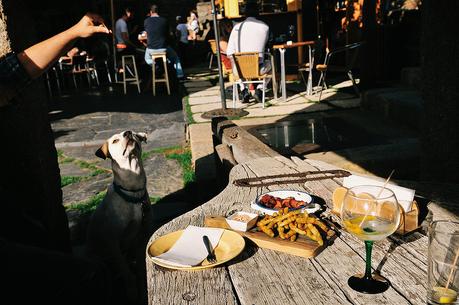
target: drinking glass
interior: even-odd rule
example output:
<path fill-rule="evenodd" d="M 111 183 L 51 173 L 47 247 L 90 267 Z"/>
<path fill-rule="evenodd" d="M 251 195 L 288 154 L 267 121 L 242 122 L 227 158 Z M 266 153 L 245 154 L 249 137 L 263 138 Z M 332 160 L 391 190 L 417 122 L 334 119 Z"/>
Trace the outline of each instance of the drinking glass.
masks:
<path fill-rule="evenodd" d="M 359 292 L 373 294 L 383 292 L 389 288 L 389 282 L 381 276 L 376 274 L 372 275 L 371 258 L 373 243 L 375 241 L 381 240 L 395 232 L 400 223 L 401 209 L 395 195 L 392 190 L 379 186 L 364 185 L 352 187 L 348 190 L 343 200 L 341 215 L 344 226 L 347 231 L 365 242 L 366 254 L 366 266 L 364 274 L 358 274 L 349 278 L 348 283 L 351 288 Z"/>
<path fill-rule="evenodd" d="M 458 256 L 459 258 L 459 222 L 444 220 L 440 220 L 430 223 L 428 233 L 429 237 L 428 256 L 428 279 L 427 300 L 428 304 L 459 304 L 458 300 L 459 282 L 459 274 L 457 274 L 457 269 L 459 265 Z"/>

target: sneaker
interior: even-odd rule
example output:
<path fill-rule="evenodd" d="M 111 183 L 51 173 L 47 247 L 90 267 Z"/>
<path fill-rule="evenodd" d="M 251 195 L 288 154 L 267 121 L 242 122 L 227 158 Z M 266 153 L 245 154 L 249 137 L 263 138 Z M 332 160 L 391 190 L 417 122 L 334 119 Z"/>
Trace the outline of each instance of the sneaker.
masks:
<path fill-rule="evenodd" d="M 249 103 L 250 98 L 251 96 L 247 88 L 246 88 L 241 91 L 241 97 L 242 103 Z"/>
<path fill-rule="evenodd" d="M 254 95 L 254 99 L 255 99 L 257 103 L 262 103 L 262 101 L 263 93 L 261 89 L 256 89 Z"/>

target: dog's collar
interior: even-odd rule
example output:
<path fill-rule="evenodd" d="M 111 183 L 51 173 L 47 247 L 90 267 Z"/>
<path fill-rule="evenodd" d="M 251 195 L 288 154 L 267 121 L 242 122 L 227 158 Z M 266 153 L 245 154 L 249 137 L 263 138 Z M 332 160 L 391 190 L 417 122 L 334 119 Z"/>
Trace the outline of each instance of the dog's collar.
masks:
<path fill-rule="evenodd" d="M 116 193 L 121 197 L 128 202 L 135 203 L 144 203 L 145 199 L 146 199 L 147 195 L 146 187 L 143 188 L 138 190 L 127 190 L 123 188 L 115 183 L 113 183 L 113 187 Z"/>

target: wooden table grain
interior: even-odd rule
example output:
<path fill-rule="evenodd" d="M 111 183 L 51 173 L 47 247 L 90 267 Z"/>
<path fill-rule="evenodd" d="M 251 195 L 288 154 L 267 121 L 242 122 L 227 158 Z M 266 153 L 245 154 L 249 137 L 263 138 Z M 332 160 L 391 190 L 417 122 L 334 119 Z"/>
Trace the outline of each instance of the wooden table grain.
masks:
<path fill-rule="evenodd" d="M 233 260 L 220 267 L 201 271 L 189 272 L 169 270 L 154 265 L 147 256 L 146 260 L 149 304 L 196 304 L 200 305 L 237 304 L 297 304 L 301 305 L 336 304 L 425 304 L 427 280 L 427 236 L 419 232 L 413 233 L 406 237 L 392 236 L 376 243 L 373 252 L 373 268 L 379 270 L 391 283 L 390 289 L 381 294 L 367 295 L 356 292 L 347 285 L 348 278 L 358 272 L 364 272 L 365 262 L 365 252 L 364 243 L 341 229 L 338 237 L 316 257 L 307 259 L 257 247 L 247 242 L 244 252 Z M 342 184 L 342 179 L 332 179 L 313 181 L 303 184 L 281 185 L 253 188 L 235 186 L 232 181 L 241 178 L 336 168 L 323 162 L 278 156 L 252 160 L 244 164 L 239 164 L 232 169 L 228 186 L 218 195 L 208 202 L 166 224 L 156 231 L 151 238 L 150 242 L 165 234 L 185 228 L 189 225 L 203 225 L 204 215 L 224 215 L 230 211 L 237 209 L 251 211 L 250 204 L 258 195 L 268 191 L 287 189 L 305 191 L 323 199 L 326 205 L 331 208 L 332 191 Z M 334 218 L 338 225 L 340 219 Z"/>

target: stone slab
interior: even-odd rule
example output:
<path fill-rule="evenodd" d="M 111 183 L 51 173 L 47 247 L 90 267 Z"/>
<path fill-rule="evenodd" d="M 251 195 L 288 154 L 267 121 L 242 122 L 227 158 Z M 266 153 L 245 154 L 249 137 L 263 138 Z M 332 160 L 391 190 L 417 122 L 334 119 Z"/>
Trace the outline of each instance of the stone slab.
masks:
<path fill-rule="evenodd" d="M 214 150 L 213 146 L 211 124 L 209 123 L 204 123 L 202 124 L 193 124 L 189 126 L 190 140 L 190 145 L 192 153 L 192 163 L 194 167 L 197 180 L 201 180 L 212 179 L 216 174 L 214 158 Z"/>
<path fill-rule="evenodd" d="M 59 164 L 60 172 L 61 177 L 66 176 L 72 176 L 81 177 L 89 175 L 91 172 L 91 170 L 84 168 L 82 168 L 76 164 L 72 162 L 67 162 L 69 163 L 63 163 Z"/>
<path fill-rule="evenodd" d="M 206 104 L 211 104 L 220 103 L 220 96 L 218 95 L 212 94 L 214 95 L 205 96 L 193 97 L 189 97 L 188 101 L 191 106 Z"/>
<path fill-rule="evenodd" d="M 106 190 L 108 185 L 112 182 L 111 174 L 105 174 L 99 175 L 88 180 L 81 181 L 81 182 L 68 185 L 62 188 L 63 196 L 63 205 L 67 206 L 74 203 L 81 202 L 90 198 L 98 194 L 98 193 Z"/>
<path fill-rule="evenodd" d="M 184 83 L 184 85 L 187 89 L 190 88 L 195 88 L 210 87 L 214 85 L 209 81 L 197 80 L 195 81 L 189 81 Z"/>
<path fill-rule="evenodd" d="M 148 192 L 151 197 L 163 197 L 167 195 L 178 191 L 183 188 L 183 171 L 178 161 L 166 158 L 163 154 L 159 153 L 150 155 L 144 162 L 144 167 L 147 178 L 147 188 Z"/>

